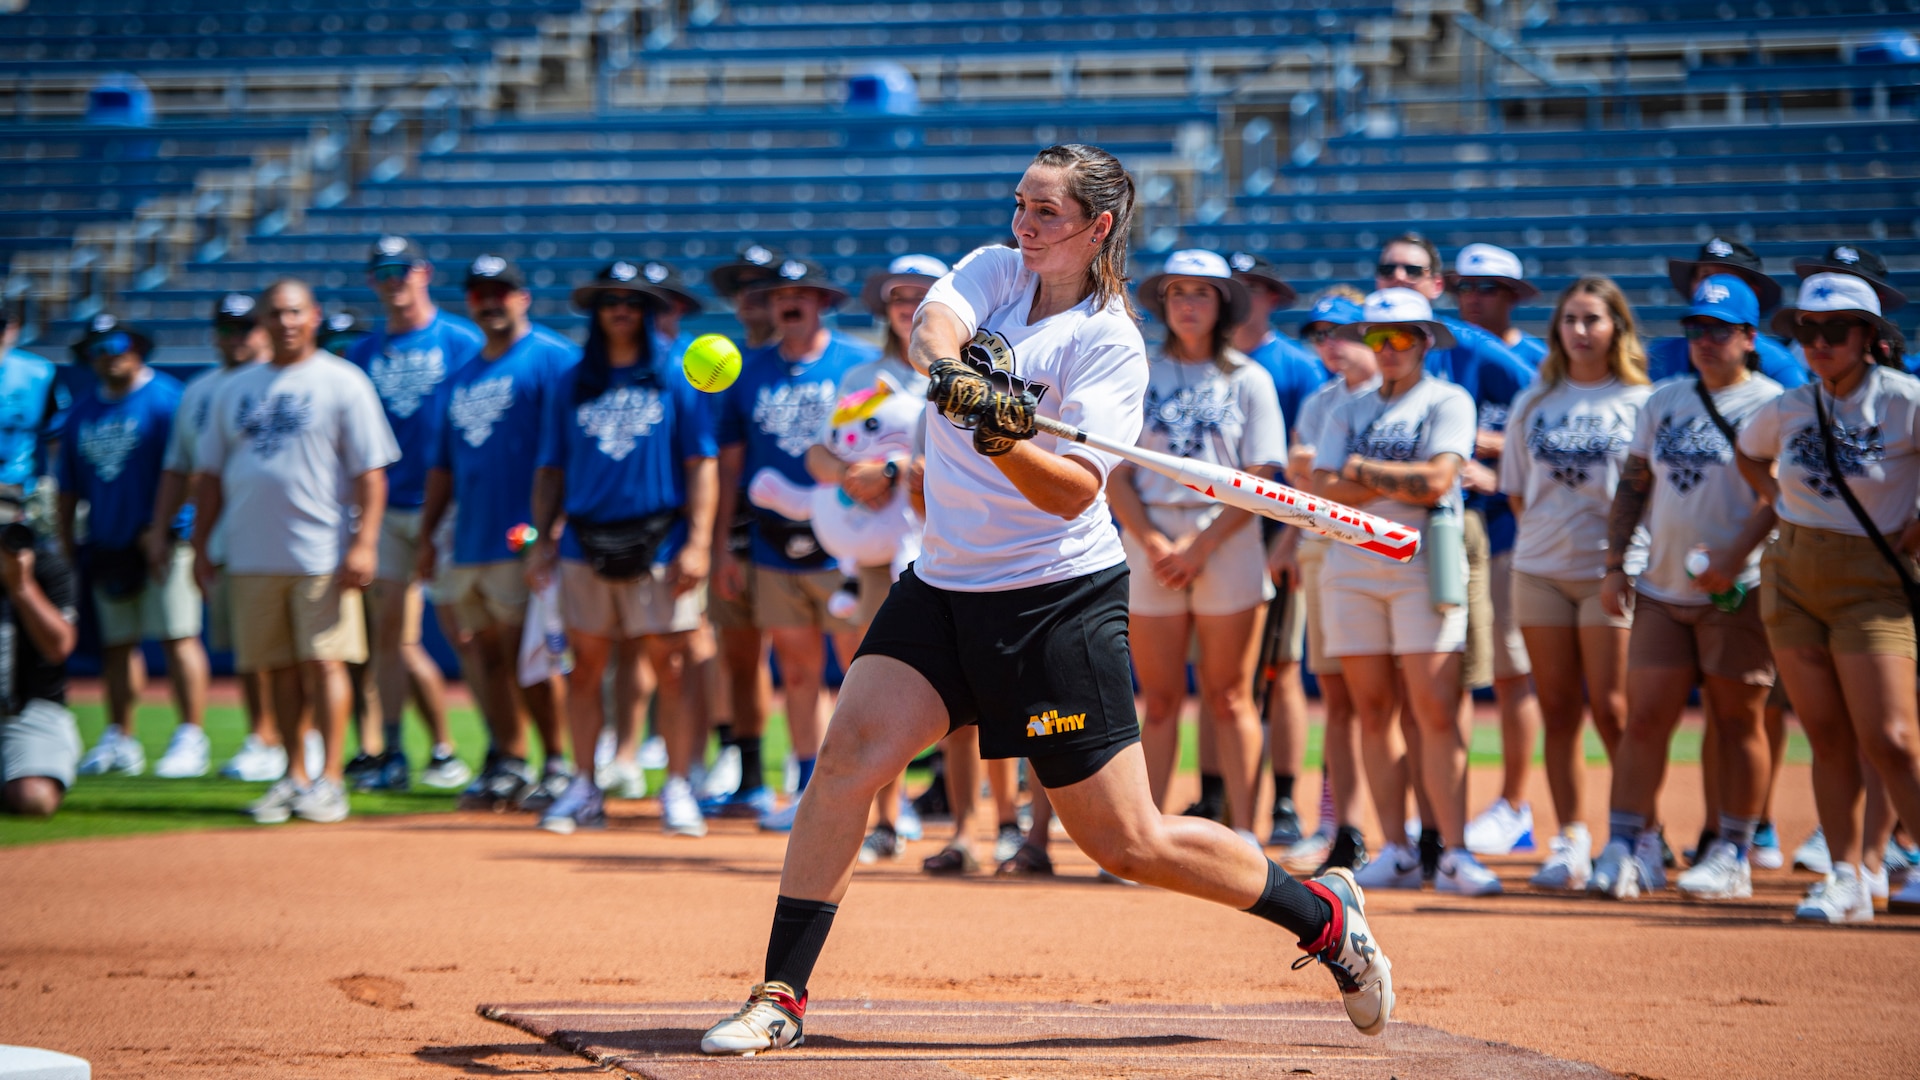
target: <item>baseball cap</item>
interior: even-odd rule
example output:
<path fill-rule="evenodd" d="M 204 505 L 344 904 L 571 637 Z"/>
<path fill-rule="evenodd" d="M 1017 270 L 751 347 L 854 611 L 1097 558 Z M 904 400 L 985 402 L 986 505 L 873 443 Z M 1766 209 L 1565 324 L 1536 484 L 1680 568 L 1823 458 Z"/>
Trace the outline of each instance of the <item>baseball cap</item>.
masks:
<path fill-rule="evenodd" d="M 1362 321 L 1364 314 L 1362 307 L 1344 296 L 1330 295 L 1319 298 L 1309 310 L 1307 318 L 1301 325 L 1302 332 L 1316 324 L 1328 324 L 1334 326 L 1348 325 Z"/>
<path fill-rule="evenodd" d="M 386 234 L 377 238 L 372 246 L 368 262 L 369 269 L 390 265 L 402 265 L 409 266 L 425 264 L 429 261 L 424 251 L 410 238 L 394 234 Z"/>
<path fill-rule="evenodd" d="M 256 301 L 252 296 L 237 292 L 230 292 L 223 295 L 214 306 L 213 321 L 217 326 L 222 324 L 252 326 L 257 324 L 258 318 Z"/>
<path fill-rule="evenodd" d="M 479 284 L 492 283 L 504 284 L 515 290 L 524 290 L 527 286 L 525 277 L 514 261 L 506 257 L 490 254 L 481 254 L 474 259 L 466 273 L 463 288 L 470 289 Z"/>
<path fill-rule="evenodd" d="M 1735 325 L 1759 326 L 1759 300 L 1749 285 L 1738 277 L 1726 274 L 1716 274 L 1702 281 L 1693 293 L 1687 317 L 1704 317 Z"/>
<path fill-rule="evenodd" d="M 1448 285 L 1456 285 L 1461 280 L 1490 279 L 1505 283 L 1522 300 L 1538 295 L 1538 288 L 1525 281 L 1523 266 L 1519 257 L 1509 250 L 1488 243 L 1471 243 L 1461 249 L 1456 258 L 1456 267 L 1448 277 Z"/>
<path fill-rule="evenodd" d="M 895 286 L 905 284 L 927 287 L 949 272 L 948 264 L 932 256 L 921 254 L 905 254 L 892 259 L 885 269 L 871 273 L 863 284 L 862 299 L 864 304 L 874 315 L 883 315 Z"/>

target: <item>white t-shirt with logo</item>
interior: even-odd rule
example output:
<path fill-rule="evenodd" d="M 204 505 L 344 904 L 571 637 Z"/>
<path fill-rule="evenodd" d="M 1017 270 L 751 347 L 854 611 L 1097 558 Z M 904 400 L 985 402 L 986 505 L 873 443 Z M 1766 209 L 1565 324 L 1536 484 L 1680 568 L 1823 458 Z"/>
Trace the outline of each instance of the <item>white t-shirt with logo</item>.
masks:
<path fill-rule="evenodd" d="M 1383 398 L 1379 386 L 1351 397 L 1321 422 L 1315 447 L 1315 469 L 1338 473 L 1350 456 L 1395 463 L 1425 463 L 1449 452 L 1467 460 L 1474 450 L 1477 418 L 1472 398 L 1462 388 L 1433 376 L 1425 376 L 1391 399 Z M 1425 582 L 1426 570 L 1423 558 L 1403 565 L 1346 544 L 1332 544 L 1328 552 L 1324 580 L 1333 584 Z M 1429 513 L 1425 508 L 1382 495 L 1357 508 L 1416 529 L 1425 525 Z M 1457 483 L 1448 498 L 1456 511 L 1461 505 L 1461 494 Z"/>
<path fill-rule="evenodd" d="M 215 395 L 230 377 L 253 365 L 245 364 L 232 367 L 220 367 L 199 374 L 185 385 L 163 462 L 163 469 L 190 477 L 200 471 L 196 457 L 199 438 L 208 421 Z M 223 513 L 208 541 L 208 557 L 217 566 L 225 566 L 230 517 Z"/>
<path fill-rule="evenodd" d="M 1920 379 L 1876 364 L 1851 394 L 1837 401 L 1816 381 L 1787 391 L 1758 411 L 1740 436 L 1740 449 L 1752 458 L 1777 461 L 1780 496 L 1775 509 L 1783 520 L 1802 526 L 1858 536 L 1866 534 L 1830 478 L 1813 403 L 1815 393 L 1820 393 L 1836 438 L 1836 456 L 1851 491 L 1882 533 L 1897 534 L 1915 520 L 1917 499 L 1920 494 Z"/>
<path fill-rule="evenodd" d="M 1647 567 L 1636 582 L 1636 591 L 1673 605 L 1703 605 L 1711 602 L 1708 594 L 1693 585 L 1684 568 L 1690 550 L 1701 544 L 1716 552 L 1734 540 L 1761 507 L 1757 495 L 1739 474 L 1730 444 L 1701 404 L 1694 375 L 1686 375 L 1658 383 L 1640 412 L 1629 454 L 1647 460 L 1655 479 L 1644 522 L 1650 537 Z M 1745 380 L 1712 393 L 1715 408 L 1737 431 L 1744 430 L 1755 413 L 1783 392 L 1779 383 L 1753 372 Z M 1760 545 L 1756 546 L 1738 579 L 1752 589 L 1758 584 Z"/>
<path fill-rule="evenodd" d="M 995 246 L 975 250 L 932 287 L 924 301 L 949 307 L 973 335 L 959 359 L 986 374 L 1000 388 L 1026 388 L 1038 398 L 1040 414 L 1127 445 L 1135 442 L 1141 429 L 1148 366 L 1144 340 L 1119 299 L 1096 311 L 1091 296 L 1072 308 L 1029 325 L 1028 315 L 1038 282 L 1015 249 Z M 1125 556 L 1103 492 L 1071 522 L 1034 507 L 990 460 L 973 450 L 972 435 L 930 411 L 927 422 L 926 541 L 914 572 L 931 586 L 956 591 L 1001 591 L 1078 578 L 1123 563 Z M 1044 433 L 1033 440 L 1041 449 L 1087 460 L 1105 477 L 1118 458 Z"/>
<path fill-rule="evenodd" d="M 1605 577 L 1608 523 L 1613 498 L 1643 406 L 1651 393 L 1651 386 L 1624 384 L 1612 377 L 1589 385 L 1565 378 L 1551 388 L 1541 383 L 1527 389 L 1513 402 L 1499 474 L 1501 492 L 1524 500 L 1512 562 L 1516 571 L 1567 582 Z M 1645 564 L 1644 533 L 1639 533 L 1625 557 L 1627 572 L 1637 575 Z"/>
<path fill-rule="evenodd" d="M 1211 361 L 1188 363 L 1161 356 L 1150 361 L 1145 403 L 1145 421 L 1137 445 L 1156 452 L 1241 470 L 1262 466 L 1285 467 L 1287 439 L 1277 393 L 1271 376 L 1251 359 L 1230 350 L 1231 373 Z M 1215 501 L 1145 467 L 1131 470 L 1133 485 L 1142 502 L 1150 506 L 1210 506 Z"/>
<path fill-rule="evenodd" d="M 371 381 L 357 366 L 322 350 L 293 365 L 256 364 L 234 372 L 218 387 L 194 456 L 198 470 L 222 476 L 223 520 L 229 521 L 227 569 L 237 575 L 321 575 L 336 572 L 347 536 L 354 527 L 348 504 L 353 479 L 399 460 L 399 450 Z"/>

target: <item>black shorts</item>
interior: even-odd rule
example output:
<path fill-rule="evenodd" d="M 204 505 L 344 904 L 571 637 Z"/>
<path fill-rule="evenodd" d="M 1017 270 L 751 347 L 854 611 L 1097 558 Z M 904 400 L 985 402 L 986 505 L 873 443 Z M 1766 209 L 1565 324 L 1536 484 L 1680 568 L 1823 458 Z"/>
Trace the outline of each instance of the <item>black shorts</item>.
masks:
<path fill-rule="evenodd" d="M 998 592 L 945 591 L 924 583 L 910 567 L 899 577 L 866 633 L 858 654 L 891 657 L 919 671 L 942 697 L 950 716 L 950 730 L 977 723 L 983 758 L 1029 758 L 1033 774 L 1045 788 L 1065 787 L 1090 777 L 1123 748 L 1139 740 L 1128 648 L 1128 569 L 1124 564 L 1071 580 Z"/>

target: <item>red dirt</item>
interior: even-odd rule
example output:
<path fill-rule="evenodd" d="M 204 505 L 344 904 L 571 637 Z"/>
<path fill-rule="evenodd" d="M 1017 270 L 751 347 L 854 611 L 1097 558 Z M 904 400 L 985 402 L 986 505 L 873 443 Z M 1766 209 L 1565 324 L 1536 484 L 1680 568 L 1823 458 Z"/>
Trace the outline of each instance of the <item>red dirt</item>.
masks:
<path fill-rule="evenodd" d="M 652 803 L 618 804 L 612 830 L 563 838 L 536 832 L 526 818 L 460 815 L 64 842 L 0 852 L 0 1039 L 88 1056 L 101 1075 L 438 1077 L 597 1070 L 590 1064 L 474 1014 L 483 1001 L 716 1002 L 716 1014 L 732 1008 L 758 974 L 784 841 L 729 823 L 702 842 L 664 838 Z M 1705 905 L 1659 900 L 1617 905 L 1534 896 L 1476 900 L 1378 892 L 1369 899 L 1377 936 L 1394 957 L 1402 1019 L 1453 1034 L 1508 1043 L 1646 1078 L 1909 1075 L 1920 1050 L 1912 1003 L 1920 998 L 1920 918 L 1883 917 L 1864 929 L 1793 926 L 1788 916 L 1807 876 L 1760 872 L 1755 902 Z M 1061 844 L 1061 881 L 928 880 L 903 865 L 860 871 L 814 982 L 817 1001 L 898 1000 L 1256 1005 L 1334 1000 L 1329 978 L 1319 971 L 1287 972 L 1293 946 L 1261 921 L 1162 892 L 1095 884 L 1090 863 Z M 1665 805 L 1676 838 L 1698 829 L 1698 770 L 1680 766 Z M 1786 776 L 1777 817 L 1789 843 L 1812 828 L 1806 769 Z M 1604 822 L 1605 772 L 1594 770 L 1587 786 L 1591 820 Z M 1522 890 L 1532 859 L 1495 860 L 1510 889 Z M 1484 803 L 1497 777 L 1475 773 L 1473 805 Z"/>

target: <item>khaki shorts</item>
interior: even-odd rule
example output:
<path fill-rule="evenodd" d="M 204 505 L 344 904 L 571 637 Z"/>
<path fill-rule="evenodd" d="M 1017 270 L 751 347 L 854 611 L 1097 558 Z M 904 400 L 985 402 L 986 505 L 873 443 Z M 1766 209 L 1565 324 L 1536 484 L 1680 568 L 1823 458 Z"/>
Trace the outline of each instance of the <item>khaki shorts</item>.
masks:
<path fill-rule="evenodd" d="M 1609 627 L 1628 629 L 1633 625 L 1631 609 L 1624 617 L 1616 618 L 1607 614 L 1600 602 L 1602 579 L 1570 580 L 1552 579 L 1515 570 L 1512 574 L 1513 604 L 1517 626 L 1542 628 Z"/>
<path fill-rule="evenodd" d="M 847 578 L 836 568 L 813 571 L 783 571 L 757 565 L 754 569 L 754 624 L 765 630 L 789 628 L 818 628 L 832 633 L 860 629 L 849 621 L 832 616 L 828 610 L 828 601 L 843 585 Z"/>
<path fill-rule="evenodd" d="M 1916 656 L 1915 629 L 1900 581 L 1869 538 L 1798 526 L 1782 521 L 1777 536 L 1763 554 L 1760 613 L 1774 650 L 1815 646 L 1835 653 Z"/>
<path fill-rule="evenodd" d="M 202 629 L 201 595 L 193 579 L 194 556 L 190 545 L 176 542 L 164 583 L 150 581 L 138 595 L 122 599 L 111 598 L 97 587 L 93 592 L 102 646 L 111 647 L 137 644 L 144 640 L 171 641 L 197 637 Z"/>
<path fill-rule="evenodd" d="M 455 624 L 462 633 L 470 635 L 495 626 L 517 626 L 523 623 L 529 595 L 523 565 L 515 559 L 450 567 L 439 574 L 434 587 L 434 601 L 437 606 L 452 613 Z"/>
<path fill-rule="evenodd" d="M 1168 589 L 1154 579 L 1144 544 L 1136 536 L 1121 534 L 1130 574 L 1129 613 L 1145 617 L 1235 614 L 1263 604 L 1274 596 L 1274 587 L 1267 572 L 1265 553 L 1257 522 L 1249 522 L 1229 535 L 1184 589 Z M 1147 517 L 1160 532 L 1176 541 L 1204 530 L 1225 507 L 1218 503 L 1201 506 L 1146 506 Z"/>
<path fill-rule="evenodd" d="M 869 626 L 890 592 L 894 581 L 890 565 L 858 568 L 859 604 L 857 618 L 861 628 Z"/>
<path fill-rule="evenodd" d="M 1491 557 L 1489 565 L 1489 588 L 1493 614 L 1493 675 L 1497 681 L 1531 674 L 1531 663 L 1515 612 L 1513 593 L 1513 553 L 1511 549 Z"/>
<path fill-rule="evenodd" d="M 1340 660 L 1326 655 L 1326 637 L 1322 623 L 1323 602 L 1321 596 L 1321 580 L 1327 548 L 1331 541 L 1311 536 L 1302 536 L 1296 558 L 1301 568 L 1302 588 L 1300 594 L 1303 604 L 1289 604 L 1290 609 L 1297 607 L 1302 610 L 1305 618 L 1306 667 L 1309 672 L 1317 675 L 1341 673 Z"/>
<path fill-rule="evenodd" d="M 377 580 L 391 582 L 410 582 L 414 580 L 421 537 L 422 509 L 389 508 L 383 513 L 377 551 L 378 555 Z"/>
<path fill-rule="evenodd" d="M 1682 669 L 1747 685 L 1772 687 L 1776 681 L 1776 668 L 1756 598 L 1749 597 L 1737 612 L 1725 613 L 1710 603 L 1695 605 L 1675 605 L 1643 595 L 1636 598 L 1628 658 L 1629 669 Z"/>
<path fill-rule="evenodd" d="M 747 556 L 735 554 L 729 554 L 740 568 L 743 585 L 740 595 L 733 599 L 724 599 L 711 590 L 707 603 L 707 617 L 716 630 L 757 630 L 754 611 L 756 568 Z"/>
<path fill-rule="evenodd" d="M 62 705 L 43 699 L 26 701 L 19 715 L 0 719 L 0 785 L 16 780 L 38 777 L 51 778 L 70 790 L 75 780 L 77 767 L 83 752 L 82 740 L 72 714 Z"/>
<path fill-rule="evenodd" d="M 706 589 L 697 588 L 676 596 L 669 582 L 667 565 L 656 565 L 650 577 L 616 581 L 602 578 L 584 563 L 563 559 L 560 564 L 560 594 L 562 618 L 569 632 L 612 640 L 624 640 L 696 630 L 706 607 Z"/>
<path fill-rule="evenodd" d="M 1483 514 L 1478 511 L 1468 511 L 1463 516 L 1463 544 L 1468 564 L 1467 589 L 1467 633 L 1461 668 L 1461 687 L 1469 691 L 1491 686 L 1494 676 L 1493 652 L 1494 620 L 1490 586 L 1490 544 Z"/>
<path fill-rule="evenodd" d="M 245 673 L 283 669 L 307 661 L 365 662 L 368 655 L 366 623 L 361 590 L 341 588 L 333 575 L 233 575 L 228 580 L 235 638 L 235 667 Z"/>

